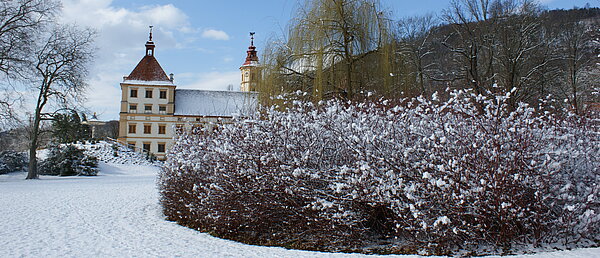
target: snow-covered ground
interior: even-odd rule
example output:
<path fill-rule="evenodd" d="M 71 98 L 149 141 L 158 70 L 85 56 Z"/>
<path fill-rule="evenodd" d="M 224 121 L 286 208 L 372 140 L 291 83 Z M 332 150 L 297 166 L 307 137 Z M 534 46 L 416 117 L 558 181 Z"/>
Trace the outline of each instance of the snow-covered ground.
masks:
<path fill-rule="evenodd" d="M 0 257 L 172 257 L 176 256 L 191 257 L 359 257 L 364 255 L 352 254 L 333 254 L 291 250 L 281 248 L 252 246 L 212 237 L 164 220 L 158 201 L 158 193 L 155 180 L 158 168 L 150 165 L 124 164 L 101 162 L 99 177 L 48 177 L 42 176 L 40 180 L 25 181 L 25 173 L 13 173 L 0 176 Z M 600 257 L 600 248 L 537 254 L 528 257 Z"/>

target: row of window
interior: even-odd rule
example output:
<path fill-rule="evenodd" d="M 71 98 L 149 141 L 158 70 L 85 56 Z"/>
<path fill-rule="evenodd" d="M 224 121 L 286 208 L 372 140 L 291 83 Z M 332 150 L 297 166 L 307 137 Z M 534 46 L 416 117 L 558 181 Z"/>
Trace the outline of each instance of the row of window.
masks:
<path fill-rule="evenodd" d="M 160 143 L 157 143 L 157 153 L 164 153 L 166 150 L 166 143 L 162 142 L 158 142 Z M 151 143 L 148 142 L 144 142 L 142 145 L 142 149 L 147 152 L 151 152 Z M 135 148 L 136 144 L 135 142 L 128 142 L 128 144 L 131 148 Z"/>
<path fill-rule="evenodd" d="M 152 134 L 152 124 L 143 124 L 143 134 Z M 128 125 L 128 133 L 131 134 L 136 134 L 137 132 L 137 124 L 133 123 Z M 162 135 L 166 134 L 166 125 L 158 125 L 158 134 L 160 134 Z"/>
<path fill-rule="evenodd" d="M 133 98 L 137 98 L 138 96 L 138 89 L 130 89 L 130 97 Z M 153 90 L 151 89 L 146 89 L 145 92 L 145 98 L 153 98 Z M 162 99 L 167 99 L 167 90 L 160 90 L 159 94 L 159 98 Z"/>
<path fill-rule="evenodd" d="M 129 107 L 129 113 L 138 113 L 138 111 L 137 104 L 130 104 Z M 153 105 L 151 104 L 145 104 L 144 107 L 144 113 L 152 113 Z M 167 106 L 165 105 L 159 105 L 159 114 L 165 114 L 167 109 Z"/>

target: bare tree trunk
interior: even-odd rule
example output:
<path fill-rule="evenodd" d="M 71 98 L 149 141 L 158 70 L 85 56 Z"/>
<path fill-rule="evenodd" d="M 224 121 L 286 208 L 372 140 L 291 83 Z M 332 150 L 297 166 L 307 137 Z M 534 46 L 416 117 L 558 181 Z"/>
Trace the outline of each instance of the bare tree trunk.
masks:
<path fill-rule="evenodd" d="M 577 97 L 577 74 L 578 68 L 575 60 L 571 65 L 570 78 L 571 76 L 570 80 L 572 95 L 572 99 L 571 103 L 574 110 L 575 114 L 580 114 L 579 109 L 579 107 Z M 576 50 L 574 54 L 573 56 L 576 56 Z"/>
<path fill-rule="evenodd" d="M 38 145 L 39 123 L 40 123 L 39 118 L 37 118 L 38 113 L 37 115 L 36 113 L 36 118 L 34 118 L 34 123 L 31 135 L 31 141 L 29 151 L 29 164 L 28 173 L 26 179 L 38 179 L 37 162 L 37 149 Z"/>
<path fill-rule="evenodd" d="M 339 1 L 341 2 L 337 2 L 338 6 L 338 11 L 340 15 L 340 18 L 342 26 L 343 41 L 344 57 L 347 63 L 345 72 L 347 92 L 347 98 L 352 100 L 353 96 L 352 74 L 353 64 L 353 54 L 351 48 L 352 41 L 348 25 L 346 21 L 346 17 L 344 5 L 344 1 Z"/>
<path fill-rule="evenodd" d="M 28 174 L 26 179 L 38 179 L 37 154 L 37 149 L 39 146 L 39 135 L 41 119 L 41 112 L 47 101 L 47 90 L 46 83 L 44 83 L 40 89 L 36 107 L 35 114 L 33 118 L 33 127 L 30 135 L 31 139 L 29 151 L 29 163 Z"/>
<path fill-rule="evenodd" d="M 420 58 L 417 59 L 417 65 L 419 82 L 419 86 L 422 95 L 426 95 L 427 94 L 426 91 L 424 84 L 424 70 L 422 66 L 422 59 Z"/>

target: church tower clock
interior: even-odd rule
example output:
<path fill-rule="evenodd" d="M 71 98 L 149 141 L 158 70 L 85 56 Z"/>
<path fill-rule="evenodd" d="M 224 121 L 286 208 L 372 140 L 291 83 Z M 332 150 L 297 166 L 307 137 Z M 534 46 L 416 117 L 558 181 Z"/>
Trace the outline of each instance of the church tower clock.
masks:
<path fill-rule="evenodd" d="M 259 79 L 260 74 L 260 70 L 256 48 L 253 43 L 254 43 L 254 37 L 255 33 L 251 31 L 250 35 L 251 39 L 251 43 L 249 47 L 247 52 L 247 56 L 244 63 L 240 68 L 242 78 L 241 82 L 241 86 L 240 90 L 246 92 L 257 91 L 257 87 Z"/>

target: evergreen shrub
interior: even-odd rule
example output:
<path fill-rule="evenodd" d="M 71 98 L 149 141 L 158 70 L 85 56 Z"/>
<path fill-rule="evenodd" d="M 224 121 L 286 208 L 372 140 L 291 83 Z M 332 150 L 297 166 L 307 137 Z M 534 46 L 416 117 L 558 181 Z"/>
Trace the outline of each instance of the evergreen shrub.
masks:
<path fill-rule="evenodd" d="M 0 174 L 4 174 L 12 172 L 24 170 L 27 166 L 28 159 L 26 154 L 14 151 L 2 151 L 0 154 Z"/>
<path fill-rule="evenodd" d="M 96 176 L 98 172 L 98 162 L 97 158 L 86 154 L 84 150 L 77 148 L 75 145 L 67 144 L 51 148 L 46 159 L 39 164 L 39 173 L 42 175 L 71 176 Z"/>

